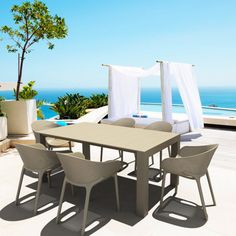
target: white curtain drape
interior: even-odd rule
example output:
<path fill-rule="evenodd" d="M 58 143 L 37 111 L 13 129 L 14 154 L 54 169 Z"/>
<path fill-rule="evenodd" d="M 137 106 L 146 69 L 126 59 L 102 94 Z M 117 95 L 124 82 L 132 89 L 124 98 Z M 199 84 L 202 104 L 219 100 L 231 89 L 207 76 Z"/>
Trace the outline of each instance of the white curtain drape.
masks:
<path fill-rule="evenodd" d="M 156 64 L 152 67 L 146 70 L 138 67 L 129 67 L 109 65 L 109 91 L 108 114 L 109 119 L 116 119 L 130 115 L 138 112 L 140 104 L 140 90 L 139 79 L 151 76 L 157 76 L 161 74 L 162 98 L 162 106 L 163 120 L 173 124 L 172 113 L 172 97 L 171 84 L 172 80 L 175 80 L 178 88 L 187 114 L 189 119 L 191 130 L 203 128 L 203 121 L 201 103 L 196 81 L 193 75 L 192 65 L 180 63 L 161 62 L 161 72 L 160 69 L 160 65 Z"/>
<path fill-rule="evenodd" d="M 171 123 L 169 124 L 173 124 L 172 109 L 172 86 L 171 84 L 172 76 L 169 69 L 169 65 L 170 64 L 162 62 L 164 63 L 160 63 L 161 73 L 160 77 L 161 79 L 161 89 L 162 107 L 162 120 Z"/>
<path fill-rule="evenodd" d="M 196 81 L 193 75 L 193 70 L 192 65 L 188 64 L 178 63 L 169 63 L 163 62 L 165 79 L 166 79 L 168 74 L 168 81 L 170 78 L 175 80 L 178 88 L 187 114 L 189 119 L 191 130 L 193 130 L 203 128 L 203 120 L 201 103 L 198 89 Z"/>
<path fill-rule="evenodd" d="M 109 65 L 109 88 L 108 117 L 112 119 L 116 119 L 130 115 L 138 112 L 140 104 L 140 93 L 139 82 L 140 78 L 142 78 L 160 74 L 160 68 L 157 64 L 152 67 L 146 70 L 141 68 L 135 67 L 128 67 L 112 65 Z"/>
<path fill-rule="evenodd" d="M 131 68 L 116 66 L 109 66 L 109 92 L 108 96 L 109 98 L 108 117 L 112 119 L 117 119 L 123 117 L 125 117 L 130 114 L 137 112 L 138 108 L 139 92 L 139 84 L 138 80 L 135 75 L 141 68 Z"/>

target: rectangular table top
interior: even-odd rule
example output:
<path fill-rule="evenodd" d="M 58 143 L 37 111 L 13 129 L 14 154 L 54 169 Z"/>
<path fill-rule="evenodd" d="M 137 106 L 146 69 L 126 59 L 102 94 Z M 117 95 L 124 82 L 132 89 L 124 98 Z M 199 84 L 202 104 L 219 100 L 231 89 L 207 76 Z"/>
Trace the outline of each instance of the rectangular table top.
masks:
<path fill-rule="evenodd" d="M 40 131 L 39 133 L 45 136 L 59 138 L 77 142 L 87 142 L 91 144 L 105 146 L 113 148 L 121 149 L 129 151 L 133 151 L 146 152 L 160 145 L 160 146 L 164 145 L 162 144 L 169 145 L 179 140 L 179 134 L 158 131 L 148 130 L 137 128 L 133 128 L 118 126 L 104 124 L 88 123 L 83 123 L 55 128 Z"/>

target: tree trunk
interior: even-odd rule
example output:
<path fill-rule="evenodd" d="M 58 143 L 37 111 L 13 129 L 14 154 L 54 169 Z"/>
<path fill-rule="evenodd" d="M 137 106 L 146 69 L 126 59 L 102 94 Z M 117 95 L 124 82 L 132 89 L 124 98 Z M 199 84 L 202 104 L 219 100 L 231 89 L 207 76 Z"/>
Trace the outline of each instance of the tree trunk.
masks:
<path fill-rule="evenodd" d="M 20 65 L 18 71 L 18 77 L 16 91 L 16 98 L 17 102 L 19 99 L 20 85 L 21 85 L 22 73 L 24 60 L 25 50 L 23 50 L 22 53 L 20 60 L 20 64 L 19 62 Z"/>

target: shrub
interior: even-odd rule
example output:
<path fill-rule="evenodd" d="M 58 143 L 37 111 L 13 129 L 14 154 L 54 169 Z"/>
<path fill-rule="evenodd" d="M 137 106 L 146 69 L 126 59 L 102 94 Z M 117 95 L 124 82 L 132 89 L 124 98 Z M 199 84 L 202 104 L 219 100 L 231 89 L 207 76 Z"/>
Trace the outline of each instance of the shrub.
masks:
<path fill-rule="evenodd" d="M 94 94 L 90 96 L 89 101 L 89 108 L 98 108 L 104 106 L 106 106 L 108 103 L 108 95 L 107 95 L 103 93 L 101 94 Z"/>
<path fill-rule="evenodd" d="M 88 99 L 78 93 L 74 94 L 68 94 L 68 92 L 65 96 L 59 97 L 57 102 L 52 105 L 51 109 L 59 114 L 60 119 L 77 119 L 83 115 L 86 114 L 86 109 L 88 106 Z"/>
<path fill-rule="evenodd" d="M 44 119 L 44 115 L 42 109 L 41 111 L 41 106 L 42 106 L 47 102 L 44 100 L 36 100 L 37 114 L 37 116 L 38 118 L 43 120 Z"/>

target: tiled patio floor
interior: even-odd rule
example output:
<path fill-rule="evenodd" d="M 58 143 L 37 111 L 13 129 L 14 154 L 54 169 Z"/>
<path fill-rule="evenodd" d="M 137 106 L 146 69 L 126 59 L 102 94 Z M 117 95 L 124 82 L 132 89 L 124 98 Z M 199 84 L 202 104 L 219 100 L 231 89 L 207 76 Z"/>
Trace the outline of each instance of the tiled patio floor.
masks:
<path fill-rule="evenodd" d="M 134 167 L 133 163 L 120 174 L 119 180 L 121 204 L 121 210 L 118 214 L 115 210 L 115 203 L 113 182 L 109 180 L 96 187 L 91 195 L 89 218 L 93 223 L 94 229 L 88 229 L 88 234 L 99 235 L 139 235 L 154 236 L 158 235 L 193 236 L 214 236 L 219 235 L 232 236 L 236 236 L 236 182 L 236 132 L 232 131 L 212 129 L 204 129 L 200 138 L 198 134 L 184 136 L 181 145 L 193 145 L 213 143 L 219 143 L 220 145 L 210 166 L 209 170 L 217 202 L 217 206 L 208 208 L 209 221 L 205 222 L 201 220 L 201 213 L 194 215 L 197 211 L 196 207 L 189 206 L 189 213 L 195 223 L 182 221 L 180 226 L 165 222 L 155 219 L 159 217 L 153 214 L 157 208 L 160 195 L 159 183 L 150 182 L 150 209 L 149 213 L 145 218 L 141 219 L 135 216 L 135 178 L 127 175 Z M 40 212 L 37 216 L 33 216 L 31 211 L 32 207 L 32 201 L 25 203 L 20 207 L 14 207 L 14 201 L 22 163 L 15 149 L 11 149 L 6 153 L 0 155 L 0 236 L 33 236 L 40 235 L 45 236 L 64 235 L 68 236 L 73 235 L 79 235 L 78 231 L 81 218 L 81 213 L 60 225 L 55 225 L 55 218 L 57 211 L 57 207 L 53 205 L 50 209 Z M 49 202 L 53 202 L 57 205 L 63 173 L 52 177 L 53 186 L 50 190 L 45 182 L 42 190 L 41 203 Z M 200 204 L 200 200 L 195 182 L 181 178 L 177 198 L 185 199 Z M 84 193 L 83 189 L 77 189 L 74 198 L 71 194 L 69 187 L 66 196 L 66 201 L 63 206 L 63 210 L 80 211 L 83 207 Z M 34 191 L 37 183 L 37 179 L 27 176 L 24 180 L 21 196 L 28 195 Z M 211 200 L 209 190 L 204 177 L 202 182 L 205 199 L 207 204 L 211 204 Z M 117 151 L 104 149 L 104 156 L 108 158 L 118 156 Z M 98 160 L 100 151 L 99 147 L 92 147 L 92 160 Z M 125 153 L 125 161 L 129 162 L 134 159 L 132 154 Z M 158 156 L 156 156 L 154 168 L 158 166 Z M 79 143 L 73 150 L 81 150 Z M 177 205 L 173 202 L 172 207 L 177 210 Z"/>

